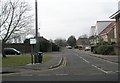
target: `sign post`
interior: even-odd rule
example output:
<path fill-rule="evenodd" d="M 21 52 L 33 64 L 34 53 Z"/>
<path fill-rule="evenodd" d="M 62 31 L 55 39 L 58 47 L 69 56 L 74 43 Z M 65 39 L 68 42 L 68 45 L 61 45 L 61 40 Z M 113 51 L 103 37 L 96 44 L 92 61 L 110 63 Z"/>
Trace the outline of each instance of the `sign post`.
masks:
<path fill-rule="evenodd" d="M 31 51 L 31 62 L 33 65 L 33 58 L 34 46 L 36 44 L 36 40 L 37 39 L 34 38 L 30 39 Z"/>

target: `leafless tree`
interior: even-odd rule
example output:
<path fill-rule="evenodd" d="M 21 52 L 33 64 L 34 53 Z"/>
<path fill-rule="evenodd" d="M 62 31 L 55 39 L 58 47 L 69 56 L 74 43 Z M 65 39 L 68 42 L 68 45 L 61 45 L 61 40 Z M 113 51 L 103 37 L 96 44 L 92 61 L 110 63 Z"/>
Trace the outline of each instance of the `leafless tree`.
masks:
<path fill-rule="evenodd" d="M 69 45 L 73 47 L 77 46 L 76 45 L 76 39 L 74 35 L 73 35 L 69 37 L 67 41 L 68 45 Z"/>
<path fill-rule="evenodd" d="M 27 28 L 31 26 L 31 23 L 33 23 L 32 20 L 33 22 L 32 15 L 30 13 L 31 8 L 30 7 L 28 4 L 29 3 L 23 2 L 18 0 L 18 1 L 15 0 L 13 1 L 10 0 L 8 1 L 5 2 L 5 1 L 0 4 L 0 37 L 2 40 L 2 48 L 4 48 L 4 43 L 6 43 L 9 39 L 11 36 L 12 35 L 16 33 L 18 33 L 25 30 L 25 28 Z M 3 56 L 4 57 L 6 57 L 3 52 L 2 50 Z"/>
<path fill-rule="evenodd" d="M 80 38 L 88 38 L 88 35 L 86 34 L 84 34 L 79 37 Z"/>
<path fill-rule="evenodd" d="M 63 47 L 67 45 L 66 39 L 58 38 L 54 40 L 54 43 L 58 45 L 59 46 Z"/>

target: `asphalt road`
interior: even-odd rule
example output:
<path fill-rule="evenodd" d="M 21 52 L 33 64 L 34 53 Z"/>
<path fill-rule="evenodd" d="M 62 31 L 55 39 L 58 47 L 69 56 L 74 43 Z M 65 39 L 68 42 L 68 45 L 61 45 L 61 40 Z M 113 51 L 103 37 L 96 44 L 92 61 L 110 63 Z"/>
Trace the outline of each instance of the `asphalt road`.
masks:
<path fill-rule="evenodd" d="M 73 49 L 66 49 L 60 54 L 59 52 L 59 56 L 64 56 L 64 60 L 62 65 L 59 67 L 54 69 L 42 71 L 38 71 L 21 74 L 5 76 L 2 77 L 3 81 L 118 81 L 118 64 L 116 63 L 111 62 L 101 59 L 100 59 L 96 57 L 89 56 L 88 54 L 83 51 L 77 51 Z"/>

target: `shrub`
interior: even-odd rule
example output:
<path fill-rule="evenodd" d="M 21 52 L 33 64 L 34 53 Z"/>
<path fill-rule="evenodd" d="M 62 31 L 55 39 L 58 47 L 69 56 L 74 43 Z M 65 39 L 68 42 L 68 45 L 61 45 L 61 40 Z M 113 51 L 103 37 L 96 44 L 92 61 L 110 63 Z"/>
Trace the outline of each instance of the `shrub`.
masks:
<path fill-rule="evenodd" d="M 91 45 L 91 52 L 95 53 L 96 55 L 97 52 L 97 47 L 98 49 L 99 45 Z"/>
<path fill-rule="evenodd" d="M 97 50 L 98 46 L 94 46 L 93 48 L 92 46 L 91 52 L 94 52 L 92 53 L 97 54 Z"/>
<path fill-rule="evenodd" d="M 108 55 L 114 54 L 114 49 L 112 45 L 100 45 L 96 50 L 97 54 Z"/>
<path fill-rule="evenodd" d="M 60 47 L 54 43 L 52 43 L 52 51 L 59 51 L 60 49 Z"/>

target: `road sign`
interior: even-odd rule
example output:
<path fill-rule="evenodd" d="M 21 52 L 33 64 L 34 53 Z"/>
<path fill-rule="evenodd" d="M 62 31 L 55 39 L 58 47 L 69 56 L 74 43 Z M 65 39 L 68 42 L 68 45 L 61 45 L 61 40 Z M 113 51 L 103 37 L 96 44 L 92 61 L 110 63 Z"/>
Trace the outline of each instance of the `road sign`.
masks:
<path fill-rule="evenodd" d="M 30 44 L 36 44 L 36 39 L 34 38 L 35 39 L 30 39 Z"/>

